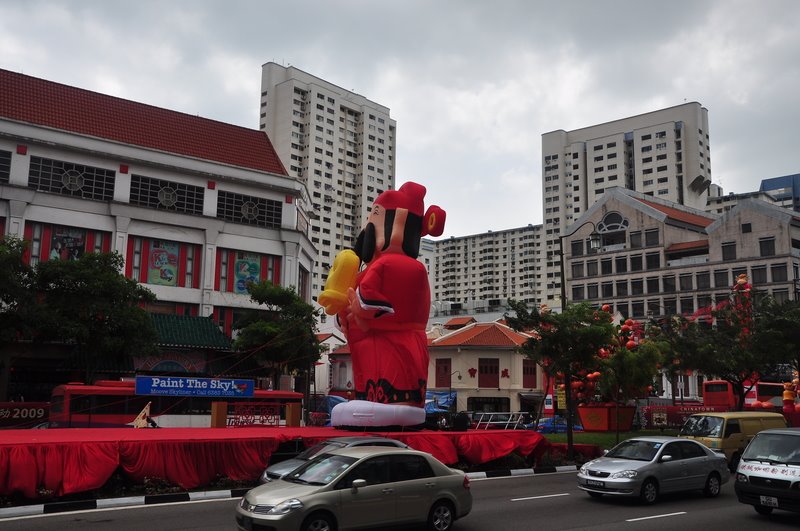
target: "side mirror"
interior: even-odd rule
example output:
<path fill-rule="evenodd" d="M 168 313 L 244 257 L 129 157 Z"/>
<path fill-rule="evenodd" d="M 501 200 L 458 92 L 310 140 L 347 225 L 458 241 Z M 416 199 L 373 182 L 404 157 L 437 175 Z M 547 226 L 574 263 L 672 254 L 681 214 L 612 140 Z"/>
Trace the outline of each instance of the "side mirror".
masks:
<path fill-rule="evenodd" d="M 674 458 L 670 455 L 669 454 L 665 455 L 662 455 L 660 459 L 661 462 L 668 462 L 672 460 Z"/>
<path fill-rule="evenodd" d="M 366 480 L 362 479 L 357 479 L 352 481 L 352 489 L 354 492 L 358 490 L 360 488 L 367 486 L 367 484 Z"/>

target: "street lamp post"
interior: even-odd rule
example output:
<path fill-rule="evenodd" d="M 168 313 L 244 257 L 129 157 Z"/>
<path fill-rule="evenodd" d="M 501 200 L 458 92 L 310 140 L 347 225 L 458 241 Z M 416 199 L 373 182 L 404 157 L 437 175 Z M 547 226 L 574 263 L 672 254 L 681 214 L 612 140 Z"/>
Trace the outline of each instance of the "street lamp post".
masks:
<path fill-rule="evenodd" d="M 449 382 L 448 399 L 450 399 L 450 403 L 448 409 L 448 418 L 447 420 L 448 426 L 453 427 L 452 417 L 453 411 L 455 409 L 457 410 L 457 391 L 456 394 L 456 398 L 453 400 L 452 393 L 452 376 L 457 374 L 458 381 L 462 379 L 461 371 L 456 370 L 451 373 L 449 377 Z"/>
<path fill-rule="evenodd" d="M 565 257 L 564 242 L 567 237 L 576 232 L 588 224 L 592 224 L 592 232 L 589 238 L 589 249 L 594 251 L 600 248 L 601 244 L 601 238 L 596 229 L 596 225 L 591 221 L 586 221 L 568 234 L 564 234 L 559 236 L 560 273 L 561 309 L 562 314 L 566 309 L 567 305 L 567 297 L 565 267 Z M 571 370 L 568 365 L 564 371 L 566 421 L 567 425 L 567 437 L 568 453 L 567 457 L 570 461 L 574 460 L 573 415 L 573 410 L 571 386 Z"/>

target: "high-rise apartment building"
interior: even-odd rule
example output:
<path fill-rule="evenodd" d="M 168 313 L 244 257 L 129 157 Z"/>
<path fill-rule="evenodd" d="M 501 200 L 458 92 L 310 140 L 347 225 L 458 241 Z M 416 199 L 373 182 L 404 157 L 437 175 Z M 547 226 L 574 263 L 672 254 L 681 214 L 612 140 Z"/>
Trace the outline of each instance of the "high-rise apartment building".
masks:
<path fill-rule="evenodd" d="M 547 281 L 543 298 L 548 305 L 560 307 L 558 297 L 562 280 L 560 276 L 560 235 L 610 188 L 621 187 L 697 209 L 704 209 L 711 180 L 711 158 L 709 142 L 708 113 L 697 101 L 572 131 L 556 130 L 542 135 L 542 181 L 544 224 L 544 241 Z"/>
<path fill-rule="evenodd" d="M 495 311 L 503 307 L 509 298 L 526 302 L 529 306 L 538 303 L 542 287 L 541 233 L 542 225 L 529 225 L 524 227 L 461 237 L 453 237 L 435 242 L 434 259 L 431 267 L 433 310 L 433 314 L 456 315 L 464 313 Z"/>
<path fill-rule="evenodd" d="M 395 187 L 396 122 L 391 118 L 389 109 L 364 97 L 295 68 L 269 62 L 262 66 L 260 113 L 260 128 L 266 132 L 290 174 L 306 184 L 310 195 L 308 209 L 314 214 L 311 223 L 311 240 L 319 252 L 312 277 L 312 293 L 314 297 L 322 290 L 330 266 L 338 251 L 353 246 L 362 224 L 374 200 L 381 192 Z"/>

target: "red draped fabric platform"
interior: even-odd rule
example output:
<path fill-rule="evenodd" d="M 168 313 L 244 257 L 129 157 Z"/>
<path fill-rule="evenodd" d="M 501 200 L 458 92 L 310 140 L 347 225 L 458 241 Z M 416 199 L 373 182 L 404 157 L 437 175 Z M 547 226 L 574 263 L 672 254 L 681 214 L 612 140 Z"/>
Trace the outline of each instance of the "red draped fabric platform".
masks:
<path fill-rule="evenodd" d="M 71 429 L 21 430 L 0 430 L 0 495 L 21 494 L 30 499 L 35 499 L 39 489 L 45 489 L 58 496 L 91 490 L 102 487 L 119 467 L 135 481 L 143 481 L 146 476 L 162 478 L 185 489 L 191 489 L 207 485 L 219 475 L 226 476 L 234 480 L 254 480 L 258 478 L 281 443 L 298 439 L 307 447 L 330 437 L 361 434 L 326 427 L 278 428 L 247 428 Z M 481 464 L 516 452 L 525 457 L 548 446 L 542 435 L 532 431 L 477 430 L 462 432 L 429 431 L 411 432 L 369 432 L 370 435 L 382 435 L 403 441 L 412 448 L 430 453 L 449 466 L 462 460 L 470 464 Z"/>

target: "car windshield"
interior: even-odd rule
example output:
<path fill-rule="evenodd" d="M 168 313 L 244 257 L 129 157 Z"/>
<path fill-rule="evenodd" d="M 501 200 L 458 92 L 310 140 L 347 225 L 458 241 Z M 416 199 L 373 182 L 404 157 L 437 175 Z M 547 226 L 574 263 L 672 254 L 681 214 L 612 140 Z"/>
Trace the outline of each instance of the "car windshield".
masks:
<path fill-rule="evenodd" d="M 358 460 L 351 457 L 335 455 L 326 453 L 318 455 L 283 478 L 284 480 L 295 483 L 301 483 L 315 485 L 325 485 L 335 480 L 340 476 Z"/>
<path fill-rule="evenodd" d="M 659 442 L 639 440 L 627 440 L 612 448 L 606 455 L 606 457 L 627 459 L 645 461 L 652 461 L 656 454 L 663 444 Z"/>
<path fill-rule="evenodd" d="M 700 415 L 692 415 L 686 419 L 680 431 L 680 435 L 699 437 L 719 437 L 722 432 L 723 423 L 724 419 L 719 417 L 715 417 Z"/>
<path fill-rule="evenodd" d="M 761 433 L 756 436 L 747 447 L 745 451 L 742 455 L 742 460 L 767 462 L 771 464 L 785 464 L 800 465 L 800 438 L 794 436 L 782 434 L 767 434 Z"/>
<path fill-rule="evenodd" d="M 308 460 L 321 453 L 328 452 L 337 449 L 345 447 L 345 443 L 337 441 L 324 441 L 309 448 L 298 454 L 297 459 Z"/>

